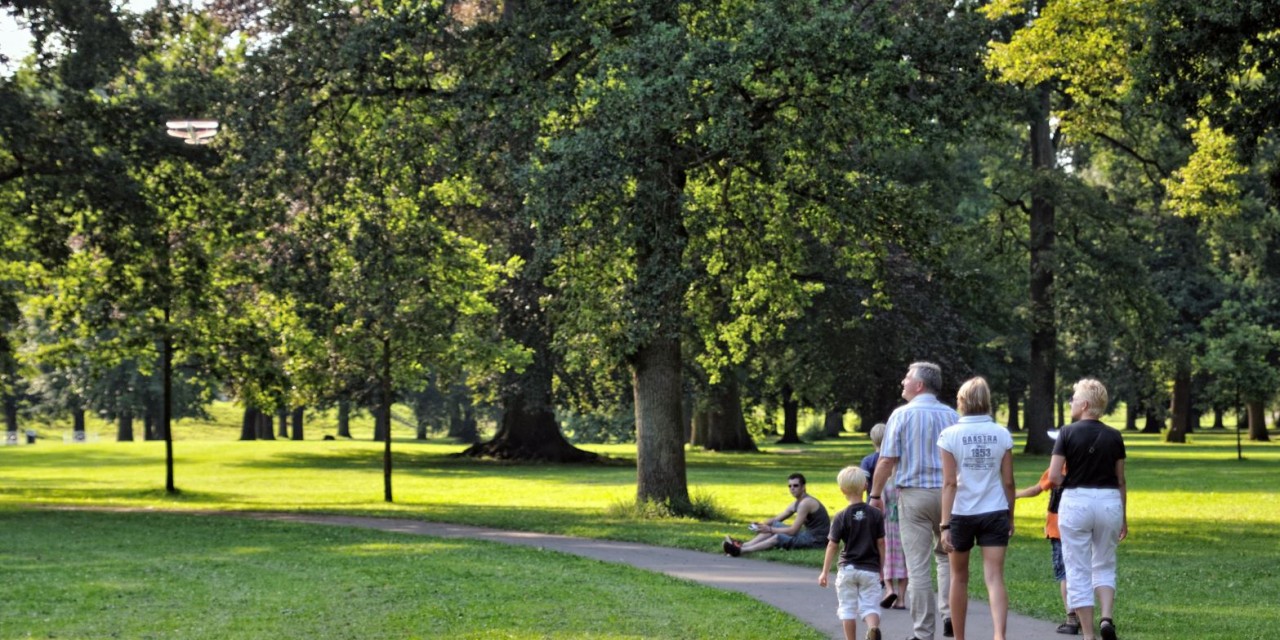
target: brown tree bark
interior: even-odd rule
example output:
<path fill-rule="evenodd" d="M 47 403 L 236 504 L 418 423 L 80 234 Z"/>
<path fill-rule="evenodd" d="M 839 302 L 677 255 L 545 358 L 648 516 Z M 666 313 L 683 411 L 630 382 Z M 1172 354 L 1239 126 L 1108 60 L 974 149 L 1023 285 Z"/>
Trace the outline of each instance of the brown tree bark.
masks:
<path fill-rule="evenodd" d="M 1030 142 L 1033 179 L 1031 192 L 1029 249 L 1030 257 L 1030 357 L 1026 422 L 1027 436 L 1024 451 L 1029 454 L 1045 455 L 1052 452 L 1053 441 L 1047 435 L 1054 425 L 1053 415 L 1056 393 L 1056 329 L 1054 291 L 1055 241 L 1056 237 L 1055 208 L 1051 192 L 1056 160 L 1050 120 L 1050 88 L 1047 84 L 1037 87 L 1034 107 L 1030 119 Z"/>
<path fill-rule="evenodd" d="M 291 415 L 291 436 L 293 440 L 304 441 L 304 407 L 299 406 L 293 409 Z"/>
<path fill-rule="evenodd" d="M 338 404 L 337 427 L 337 435 L 341 437 L 351 438 L 350 427 L 350 402 L 346 400 L 341 400 Z"/>
<path fill-rule="evenodd" d="M 1022 388 L 1011 386 L 1008 395 L 1009 402 L 1008 421 L 1007 428 L 1012 432 L 1017 432 L 1021 430 L 1021 415 L 1020 417 L 1021 406 Z"/>
<path fill-rule="evenodd" d="M 258 411 L 252 407 L 247 406 L 243 409 L 241 432 L 239 440 L 244 441 L 250 441 L 258 439 L 257 438 Z"/>
<path fill-rule="evenodd" d="M 133 417 L 131 413 L 126 412 L 117 417 L 117 436 L 116 438 L 118 442 L 131 442 L 134 440 Z"/>
<path fill-rule="evenodd" d="M 696 445 L 708 450 L 721 451 L 747 451 L 751 452 L 759 451 L 747 429 L 742 407 L 740 387 L 735 376 L 729 374 L 722 383 L 710 387 L 703 403 L 704 407 L 695 418 L 695 432 L 699 433 Z"/>
<path fill-rule="evenodd" d="M 1246 404 L 1248 418 L 1249 440 L 1254 441 L 1266 442 L 1270 441 L 1268 432 L 1265 421 L 1265 404 L 1261 401 L 1251 401 Z"/>
<path fill-rule="evenodd" d="M 632 366 L 637 438 L 637 501 L 663 504 L 678 512 L 687 510 L 691 503 L 688 492 L 681 418 L 681 358 L 679 341 L 673 338 L 655 339 L 640 349 L 634 358 Z"/>
<path fill-rule="evenodd" d="M 794 393 L 790 386 L 784 386 L 782 392 L 782 401 L 784 421 L 782 437 L 776 442 L 780 444 L 799 444 L 803 442 L 798 435 L 798 421 L 799 403 L 794 397 Z"/>
<path fill-rule="evenodd" d="M 1173 389 L 1170 402 L 1170 428 L 1165 434 L 1164 441 L 1171 443 L 1185 443 L 1187 434 L 1190 430 L 1190 424 L 1192 409 L 1191 386 L 1191 374 L 1189 368 L 1180 366 L 1175 374 Z"/>
<path fill-rule="evenodd" d="M 844 429 L 844 411 L 832 410 L 824 413 L 824 424 L 823 431 L 825 437 L 832 438 L 838 438 Z"/>

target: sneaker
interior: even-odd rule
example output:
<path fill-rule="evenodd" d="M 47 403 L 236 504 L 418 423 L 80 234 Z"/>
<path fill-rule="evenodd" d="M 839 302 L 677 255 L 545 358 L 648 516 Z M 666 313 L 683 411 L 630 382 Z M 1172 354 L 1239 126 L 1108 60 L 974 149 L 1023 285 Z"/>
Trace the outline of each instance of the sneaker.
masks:
<path fill-rule="evenodd" d="M 881 633 L 879 628 L 872 627 L 874 628 L 869 628 L 865 636 L 865 640 L 881 640 Z"/>
<path fill-rule="evenodd" d="M 954 637 L 954 633 L 952 621 L 950 617 L 943 618 L 943 637 Z"/>
<path fill-rule="evenodd" d="M 730 540 L 725 540 L 722 545 L 725 553 L 734 557 L 739 557 L 741 554 L 741 546 L 735 544 Z"/>
<path fill-rule="evenodd" d="M 1100 624 L 1099 631 L 1103 640 L 1117 640 L 1117 635 L 1115 626 L 1112 620 L 1108 618 L 1103 618 Z"/>

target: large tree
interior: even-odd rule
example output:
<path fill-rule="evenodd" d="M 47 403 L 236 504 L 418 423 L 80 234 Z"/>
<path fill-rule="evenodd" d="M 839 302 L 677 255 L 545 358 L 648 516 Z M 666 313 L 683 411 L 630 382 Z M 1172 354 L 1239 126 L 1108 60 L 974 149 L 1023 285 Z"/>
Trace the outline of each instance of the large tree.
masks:
<path fill-rule="evenodd" d="M 794 276 L 808 272 L 812 244 L 840 247 L 840 269 L 860 270 L 884 254 L 901 218 L 914 214 L 910 190 L 887 178 L 870 159 L 878 149 L 910 144 L 945 127 L 938 87 L 976 67 L 973 49 L 935 50 L 908 47 L 912 31 L 968 24 L 965 11 L 936 10 L 925 3 L 804 3 L 597 3 L 584 10 L 580 40 L 591 56 L 569 101 L 544 122 L 544 144 L 535 162 L 535 203 L 546 242 L 558 248 L 553 277 L 567 285 L 553 304 L 563 332 L 575 335 L 580 357 L 602 363 L 626 362 L 632 372 L 638 443 L 638 500 L 665 503 L 678 510 L 688 506 L 681 417 L 683 348 L 691 319 L 688 297 L 705 281 L 724 292 L 731 314 L 714 328 L 697 327 L 712 376 L 746 357 L 750 345 L 772 338 L 805 307 L 821 285 Z"/>

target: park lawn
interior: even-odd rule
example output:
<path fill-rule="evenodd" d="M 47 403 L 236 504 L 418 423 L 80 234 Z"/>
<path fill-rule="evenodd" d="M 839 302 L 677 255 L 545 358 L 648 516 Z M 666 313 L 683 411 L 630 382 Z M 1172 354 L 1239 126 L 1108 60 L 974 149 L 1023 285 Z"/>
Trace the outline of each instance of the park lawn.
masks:
<path fill-rule="evenodd" d="M 163 447 L 158 443 L 39 444 L 2 450 L 7 463 L 0 470 L 0 505 L 112 505 L 168 509 L 293 510 L 403 517 L 635 541 L 715 552 L 723 534 L 744 535 L 746 521 L 780 512 L 786 501 L 785 475 L 795 470 L 808 474 L 811 492 L 834 510 L 842 507 L 834 474 L 871 451 L 866 438 L 859 435 L 805 445 L 766 448 L 765 454 L 688 453 L 688 477 L 693 493 L 710 499 L 728 513 L 724 520 L 701 522 L 685 519 L 637 520 L 614 508 L 634 498 L 634 446 L 588 446 L 623 461 L 614 466 L 530 465 L 479 462 L 451 456 L 463 448 L 455 443 L 395 441 L 394 504 L 382 502 L 381 444 L 364 441 L 179 442 L 175 445 L 177 497 L 163 494 Z M 1121 545 L 1118 623 L 1125 638 L 1213 637 L 1280 638 L 1280 621 L 1251 605 L 1249 594 L 1274 594 L 1280 586 L 1280 552 L 1272 542 L 1280 517 L 1272 486 L 1280 468 L 1280 448 L 1273 444 L 1246 443 L 1244 463 L 1236 460 L 1234 434 L 1200 432 L 1186 445 L 1165 445 L 1154 435 L 1128 433 L 1131 538 Z M 1041 536 L 1045 497 L 1019 502 L 1016 522 L 1018 533 L 1010 549 L 1006 572 L 1013 609 L 1048 620 L 1062 615 L 1049 568 L 1048 545 Z M 1034 483 L 1049 459 L 1017 455 L 1015 465 L 1019 488 Z M 818 567 L 820 551 L 763 554 L 768 558 Z M 974 568 L 973 594 L 982 595 L 980 571 Z"/>
<path fill-rule="evenodd" d="M 0 556 L 5 588 L 5 615 L 0 616 L 0 638 L 169 638 L 187 640 L 239 638 L 380 639 L 439 638 L 822 638 L 815 630 L 744 595 L 722 591 L 627 567 L 536 549 L 476 541 L 445 540 L 364 530 L 161 513 L 96 513 L 0 508 L 0 527 L 7 535 Z"/>

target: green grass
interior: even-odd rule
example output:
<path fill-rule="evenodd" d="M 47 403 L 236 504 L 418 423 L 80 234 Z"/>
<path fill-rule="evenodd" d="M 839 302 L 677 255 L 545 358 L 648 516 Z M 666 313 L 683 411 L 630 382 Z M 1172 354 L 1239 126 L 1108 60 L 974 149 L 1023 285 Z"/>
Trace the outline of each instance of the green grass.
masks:
<path fill-rule="evenodd" d="M 0 555 L 5 581 L 5 615 L 0 617 L 0 638 L 180 638 L 184 640 L 239 638 L 762 638 L 821 638 L 815 631 L 741 594 L 723 592 L 640 570 L 542 550 L 476 541 L 443 540 L 354 529 L 165 514 L 120 514 L 0 510 L 0 529 L 7 533 Z"/>
<path fill-rule="evenodd" d="M 809 476 L 810 490 L 833 510 L 842 507 L 834 479 L 840 467 L 858 462 L 870 449 L 867 439 L 860 435 L 783 448 L 765 444 L 765 454 L 688 453 L 690 490 L 709 498 L 728 515 L 724 521 L 636 520 L 615 506 L 634 498 L 635 474 L 633 466 L 570 466 L 488 463 L 452 457 L 462 446 L 443 442 L 395 441 L 395 504 L 382 503 L 381 444 L 365 441 L 243 442 L 179 440 L 175 445 L 177 497 L 163 493 L 163 445 L 151 442 L 72 445 L 54 441 L 0 450 L 0 505 L 110 505 L 176 509 L 267 509 L 383 515 L 652 543 L 714 552 L 724 534 L 744 535 L 744 522 L 779 512 L 787 501 L 785 475 L 798 470 Z M 1158 436 L 1128 433 L 1131 537 L 1121 545 L 1118 617 L 1125 637 L 1141 640 L 1186 637 L 1280 638 L 1280 621 L 1246 595 L 1280 592 L 1280 550 L 1274 543 L 1280 512 L 1276 505 L 1274 479 L 1280 476 L 1280 445 L 1245 442 L 1245 461 L 1236 461 L 1234 433 L 1198 432 L 1187 445 L 1163 445 Z M 1049 570 L 1048 545 L 1041 536 L 1045 497 L 1020 502 L 1006 569 L 1013 609 L 1048 620 L 1060 617 L 1060 602 Z M 1018 455 L 1014 463 L 1019 487 L 1035 482 L 1049 459 Z M 821 551 L 762 553 L 765 558 L 818 567 Z M 634 446 L 614 445 L 588 448 L 621 459 L 634 459 Z M 982 596 L 980 573 L 975 567 L 972 593 Z"/>

